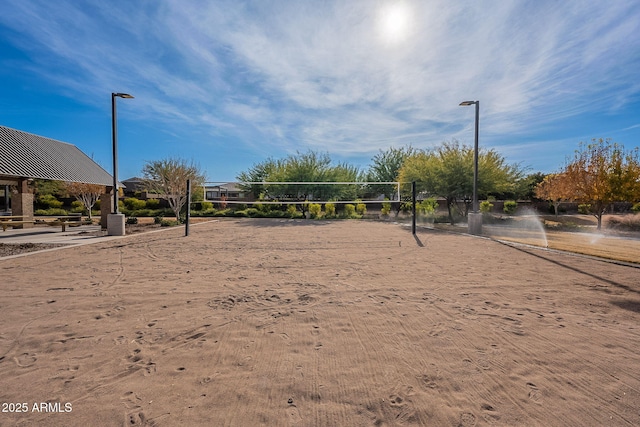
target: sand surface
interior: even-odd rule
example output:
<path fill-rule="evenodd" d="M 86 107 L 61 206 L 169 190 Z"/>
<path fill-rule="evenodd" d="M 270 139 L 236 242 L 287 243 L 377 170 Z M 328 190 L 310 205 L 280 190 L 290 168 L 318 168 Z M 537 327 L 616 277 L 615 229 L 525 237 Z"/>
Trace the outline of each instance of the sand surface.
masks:
<path fill-rule="evenodd" d="M 183 227 L 0 261 L 2 296 L 0 300 L 0 426 L 261 426 L 640 426 L 640 269 L 537 249 L 517 248 L 486 239 L 422 230 L 415 240 L 408 228 L 392 224 L 358 221 L 233 220 L 194 225 L 185 239 Z"/>

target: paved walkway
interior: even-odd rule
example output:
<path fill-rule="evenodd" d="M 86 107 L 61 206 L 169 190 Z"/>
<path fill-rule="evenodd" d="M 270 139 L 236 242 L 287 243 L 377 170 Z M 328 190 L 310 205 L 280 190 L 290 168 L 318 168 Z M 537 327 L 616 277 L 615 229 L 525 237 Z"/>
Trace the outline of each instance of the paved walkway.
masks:
<path fill-rule="evenodd" d="M 0 231 L 0 244 L 14 244 L 37 243 L 77 245 L 93 243 L 119 238 L 118 236 L 103 236 L 99 225 L 84 225 L 79 227 L 69 228 L 63 233 L 60 227 L 52 227 L 36 226 L 31 228 L 19 229 L 12 229 L 10 228 L 5 231 Z"/>

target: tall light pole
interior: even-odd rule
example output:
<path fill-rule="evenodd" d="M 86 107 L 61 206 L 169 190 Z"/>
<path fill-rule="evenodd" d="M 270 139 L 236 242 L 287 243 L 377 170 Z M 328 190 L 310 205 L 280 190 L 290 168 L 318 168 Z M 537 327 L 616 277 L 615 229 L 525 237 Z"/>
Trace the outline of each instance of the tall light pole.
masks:
<path fill-rule="evenodd" d="M 478 143 L 479 125 L 479 100 L 475 101 L 464 101 L 459 104 L 461 106 L 468 106 L 475 105 L 475 127 L 474 150 L 474 168 L 473 189 L 472 210 L 473 215 L 470 215 L 468 220 L 469 224 L 469 234 L 481 234 L 482 224 L 482 218 L 479 212 L 478 194 L 477 190 L 478 184 L 478 167 L 479 147 Z"/>
<path fill-rule="evenodd" d="M 124 215 L 119 215 L 118 202 L 118 189 L 117 166 L 117 126 L 116 103 L 116 98 L 134 98 L 132 95 L 124 93 L 111 93 L 112 109 L 112 134 L 113 156 L 113 190 L 114 194 L 113 203 L 112 215 L 110 215 L 111 219 L 107 225 L 109 235 L 124 235 Z"/>
<path fill-rule="evenodd" d="M 113 156 L 113 182 L 114 200 L 112 213 L 117 214 L 119 213 L 118 206 L 118 189 L 117 185 L 118 181 L 117 176 L 117 124 L 116 101 L 116 97 L 125 98 L 134 98 L 132 95 L 124 93 L 112 93 L 111 99 L 112 103 L 112 134 Z"/>

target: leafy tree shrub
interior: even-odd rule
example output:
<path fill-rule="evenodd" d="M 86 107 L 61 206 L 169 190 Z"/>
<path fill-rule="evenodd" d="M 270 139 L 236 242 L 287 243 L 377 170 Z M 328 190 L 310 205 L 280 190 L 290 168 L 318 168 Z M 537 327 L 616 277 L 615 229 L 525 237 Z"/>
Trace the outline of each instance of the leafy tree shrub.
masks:
<path fill-rule="evenodd" d="M 640 213 L 640 202 L 638 203 L 637 203 L 631 208 L 632 212 L 636 213 Z"/>
<path fill-rule="evenodd" d="M 360 203 L 356 203 L 355 210 L 359 215 L 365 215 L 367 210 L 366 205 L 365 203 L 361 203 L 361 201 L 359 200 L 357 201 Z"/>
<path fill-rule="evenodd" d="M 300 211 L 299 213 L 295 205 L 291 204 L 289 205 L 288 206 L 286 212 L 288 217 L 293 218 L 295 218 L 301 216 Z"/>
<path fill-rule="evenodd" d="M 591 204 L 579 204 L 578 207 L 578 212 L 581 214 L 590 214 L 591 208 Z"/>
<path fill-rule="evenodd" d="M 431 197 L 420 202 L 416 204 L 416 210 L 420 213 L 425 215 L 432 216 L 436 212 L 438 205 L 437 198 Z"/>
<path fill-rule="evenodd" d="M 355 205 L 351 204 L 345 204 L 344 209 L 344 216 L 347 218 L 352 218 L 356 217 L 356 210 Z"/>
<path fill-rule="evenodd" d="M 512 200 L 508 200 L 504 202 L 503 210 L 506 214 L 510 215 L 514 214 L 517 208 L 517 202 L 516 202 Z"/>
<path fill-rule="evenodd" d="M 203 202 L 205 201 L 201 202 L 201 210 L 205 211 L 213 209 L 213 203 L 211 202 Z"/>
<path fill-rule="evenodd" d="M 336 207 L 334 203 L 326 203 L 324 207 L 325 209 L 325 216 L 331 218 L 335 217 L 336 215 Z"/>
<path fill-rule="evenodd" d="M 37 197 L 37 204 L 40 208 L 44 209 L 55 208 L 60 208 L 63 206 L 63 202 L 56 199 L 56 197 L 51 194 L 44 194 Z"/>
<path fill-rule="evenodd" d="M 486 200 L 480 203 L 480 212 L 484 214 L 486 214 L 490 213 L 494 206 L 490 201 Z"/>
<path fill-rule="evenodd" d="M 136 210 L 143 209 L 145 208 L 147 204 L 145 201 L 137 199 L 138 198 L 128 198 L 124 199 L 124 204 L 128 210 Z"/>
<path fill-rule="evenodd" d="M 391 202 L 387 201 L 390 199 L 386 198 L 385 197 L 385 202 L 382 203 L 381 213 L 383 216 L 387 216 L 390 214 L 392 207 Z"/>
<path fill-rule="evenodd" d="M 65 210 L 60 208 L 50 208 L 48 209 L 38 209 L 34 211 L 34 215 L 39 216 L 65 216 L 69 213 Z"/>
<path fill-rule="evenodd" d="M 76 200 L 71 203 L 71 210 L 69 210 L 73 213 L 84 213 L 86 209 L 85 209 L 84 205 L 81 201 L 77 200 Z"/>
<path fill-rule="evenodd" d="M 143 209 L 138 209 L 130 212 L 130 216 L 143 217 L 152 217 L 157 215 L 158 211 L 159 210 Z"/>
<path fill-rule="evenodd" d="M 264 213 L 260 210 L 256 208 L 252 207 L 253 208 L 248 208 L 245 210 L 244 211 L 245 215 L 252 218 L 264 217 Z"/>
<path fill-rule="evenodd" d="M 128 217 L 126 220 L 126 224 L 131 224 L 129 225 L 138 224 L 138 219 L 139 218 L 131 216 L 133 217 Z"/>
<path fill-rule="evenodd" d="M 308 208 L 311 218 L 320 218 L 322 212 L 322 208 L 320 204 L 316 203 L 309 203 Z"/>
<path fill-rule="evenodd" d="M 147 209 L 158 209 L 160 205 L 160 200 L 158 199 L 147 199 L 145 203 Z"/>

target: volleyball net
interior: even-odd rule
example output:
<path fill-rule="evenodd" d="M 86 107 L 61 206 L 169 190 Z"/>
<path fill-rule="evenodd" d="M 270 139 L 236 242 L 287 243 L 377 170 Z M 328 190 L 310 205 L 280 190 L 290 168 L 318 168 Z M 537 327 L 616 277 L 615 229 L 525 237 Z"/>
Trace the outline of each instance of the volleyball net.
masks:
<path fill-rule="evenodd" d="M 418 213 L 416 209 L 416 183 L 354 181 L 356 182 L 312 181 L 284 182 L 280 181 L 262 182 L 207 182 L 202 185 L 203 200 L 200 204 L 200 216 L 228 216 L 310 218 L 361 218 L 379 214 L 385 217 L 392 215 L 399 220 L 398 214 L 402 211 L 410 215 L 414 235 Z M 188 235 L 188 226 L 191 213 L 190 203 L 188 202 L 186 235 Z"/>
<path fill-rule="evenodd" d="M 272 205 L 300 207 L 311 203 L 320 204 L 330 203 L 335 205 L 397 203 L 403 201 L 404 190 L 402 182 L 333 182 L 299 181 L 297 182 L 208 182 L 203 185 L 204 201 L 213 203 L 221 207 L 231 207 L 235 205 Z"/>

